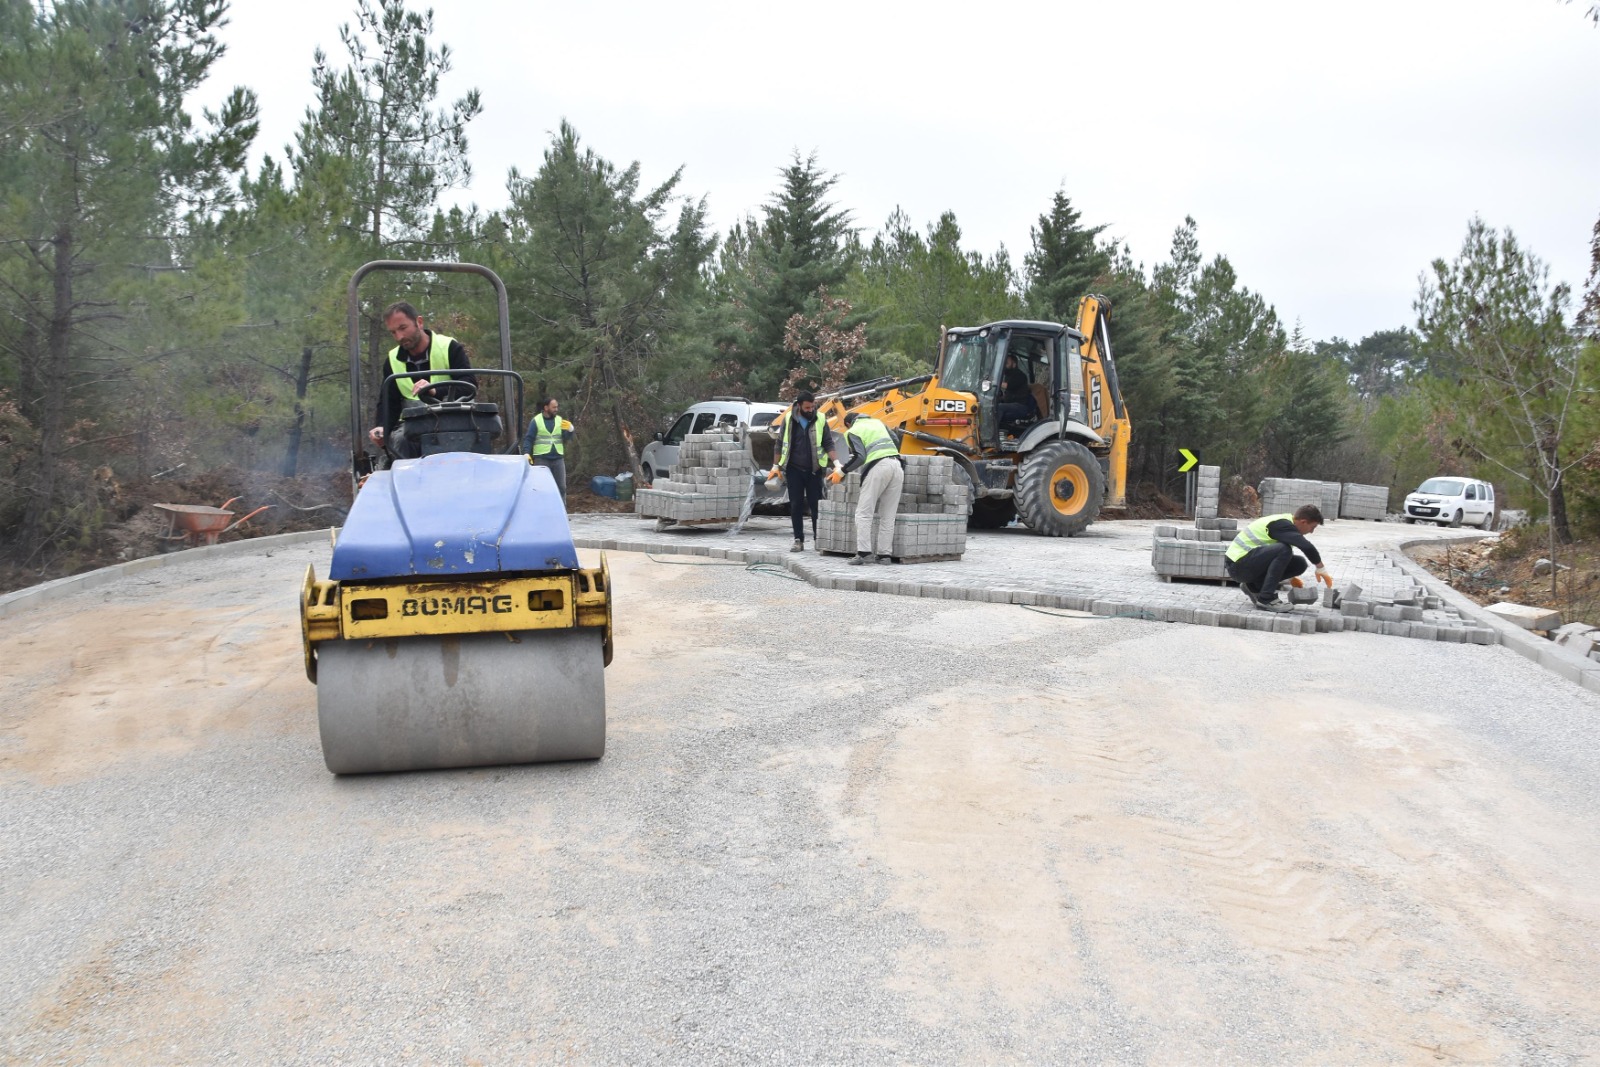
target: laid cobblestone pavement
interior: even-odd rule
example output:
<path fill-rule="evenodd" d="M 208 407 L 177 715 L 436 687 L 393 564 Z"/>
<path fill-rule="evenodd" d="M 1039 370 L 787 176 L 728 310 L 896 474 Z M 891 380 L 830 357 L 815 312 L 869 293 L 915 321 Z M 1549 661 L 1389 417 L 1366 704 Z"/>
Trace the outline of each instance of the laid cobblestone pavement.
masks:
<path fill-rule="evenodd" d="M 1497 632 L 1458 604 L 1430 608 L 1406 604 L 1403 618 L 1353 617 L 1321 605 L 1297 605 L 1292 613 L 1275 614 L 1253 608 L 1235 585 L 1208 581 L 1162 580 L 1151 567 L 1152 521 L 1102 521 L 1074 539 L 1041 537 L 1016 524 L 998 531 L 969 531 L 966 554 L 959 560 L 895 565 L 850 566 L 847 556 L 817 554 L 808 540 L 805 553 L 789 553 L 792 534 L 788 518 L 756 516 L 736 535 L 721 526 L 674 527 L 658 531 L 653 521 L 626 515 L 577 514 L 570 517 L 576 544 L 585 548 L 703 556 L 781 566 L 818 587 L 944 599 L 1017 604 L 1101 615 L 1285 633 L 1336 632 L 1350 630 L 1431 640 L 1497 644 Z M 1361 586 L 1363 602 L 1376 603 L 1410 597 L 1420 583 L 1400 562 L 1399 542 L 1424 539 L 1477 540 L 1485 535 L 1478 531 L 1342 519 L 1323 526 L 1312 538 L 1340 589 L 1351 583 Z"/>

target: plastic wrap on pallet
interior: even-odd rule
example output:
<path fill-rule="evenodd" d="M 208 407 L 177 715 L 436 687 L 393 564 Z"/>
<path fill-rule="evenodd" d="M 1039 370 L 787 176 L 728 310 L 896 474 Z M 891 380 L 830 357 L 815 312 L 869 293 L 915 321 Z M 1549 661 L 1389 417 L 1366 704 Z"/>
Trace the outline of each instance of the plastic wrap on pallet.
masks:
<path fill-rule="evenodd" d="M 634 495 L 636 517 L 664 519 L 684 523 L 734 522 L 738 519 L 752 484 L 751 460 L 743 438 L 736 428 L 686 435 L 680 445 L 678 459 L 666 477 L 657 478 L 650 488 L 637 490 Z"/>
<path fill-rule="evenodd" d="M 1343 483 L 1338 516 L 1345 518 L 1383 520 L 1388 513 L 1389 487 L 1354 483 Z"/>
<path fill-rule="evenodd" d="M 1263 480 L 1259 489 L 1263 515 L 1291 513 L 1303 505 L 1314 505 L 1321 511 L 1326 521 L 1330 521 L 1337 516 L 1341 483 L 1299 479 L 1269 478 Z"/>

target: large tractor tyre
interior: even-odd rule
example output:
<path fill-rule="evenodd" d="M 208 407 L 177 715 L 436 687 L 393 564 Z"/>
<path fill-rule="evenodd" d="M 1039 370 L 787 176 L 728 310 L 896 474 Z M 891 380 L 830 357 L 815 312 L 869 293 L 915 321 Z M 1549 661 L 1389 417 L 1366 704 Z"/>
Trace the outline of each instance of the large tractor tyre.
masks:
<path fill-rule="evenodd" d="M 968 523 L 969 529 L 989 530 L 1004 528 L 1017 514 L 1017 507 L 1013 499 L 988 497 L 974 501 Z"/>
<path fill-rule="evenodd" d="M 1076 441 L 1058 440 L 1042 446 L 1027 457 L 1017 478 L 1015 497 L 1017 510 L 1024 523 L 1037 533 L 1049 536 L 1074 536 L 1087 528 L 1098 516 L 1105 492 L 1105 477 L 1098 460 L 1088 448 Z"/>

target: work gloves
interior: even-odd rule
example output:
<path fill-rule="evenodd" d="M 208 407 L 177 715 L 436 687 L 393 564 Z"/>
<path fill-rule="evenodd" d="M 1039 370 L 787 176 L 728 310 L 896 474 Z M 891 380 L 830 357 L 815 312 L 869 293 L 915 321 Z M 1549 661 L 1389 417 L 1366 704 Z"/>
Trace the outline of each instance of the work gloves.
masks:
<path fill-rule="evenodd" d="M 1330 573 L 1322 565 L 1318 565 L 1315 570 L 1315 579 L 1325 584 L 1330 590 L 1333 586 L 1333 579 Z"/>

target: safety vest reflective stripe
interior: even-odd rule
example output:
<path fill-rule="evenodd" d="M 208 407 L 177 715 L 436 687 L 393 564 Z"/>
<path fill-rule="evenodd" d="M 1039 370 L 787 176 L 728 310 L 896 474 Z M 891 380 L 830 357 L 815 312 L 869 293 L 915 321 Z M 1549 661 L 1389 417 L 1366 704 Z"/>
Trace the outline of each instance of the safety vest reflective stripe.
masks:
<path fill-rule="evenodd" d="M 429 371 L 449 371 L 449 349 L 454 339 L 436 332 L 432 334 L 432 341 L 429 353 Z M 441 376 L 436 374 L 426 379 L 416 378 L 395 379 L 396 384 L 404 400 L 415 401 L 417 384 L 425 380 L 434 383 L 449 380 L 449 374 Z M 406 373 L 410 369 L 400 355 L 399 346 L 389 351 L 388 358 L 393 373 L 398 374 Z"/>
<path fill-rule="evenodd" d="M 814 413 L 811 430 L 813 438 L 813 452 L 818 468 L 825 467 L 825 455 L 823 451 L 823 438 L 825 422 L 821 412 Z M 779 467 L 787 467 L 792 433 L 793 421 L 790 417 L 793 409 L 784 413 L 783 444 L 778 464 Z"/>
<path fill-rule="evenodd" d="M 1240 530 L 1226 552 L 1226 559 L 1231 562 L 1237 561 L 1256 548 L 1277 542 L 1268 532 L 1267 528 L 1272 522 L 1280 520 L 1294 520 L 1290 512 L 1261 517 Z"/>
<path fill-rule="evenodd" d="M 878 420 L 866 417 L 858 417 L 851 425 L 849 433 L 857 438 L 865 452 L 864 467 L 889 456 L 898 455 L 899 450 L 889 429 Z"/>
<path fill-rule="evenodd" d="M 530 454 L 536 456 L 548 454 L 553 451 L 557 455 L 564 455 L 564 448 L 562 440 L 562 419 L 558 416 L 548 419 L 542 412 L 532 419 L 536 432 L 535 442 Z"/>

